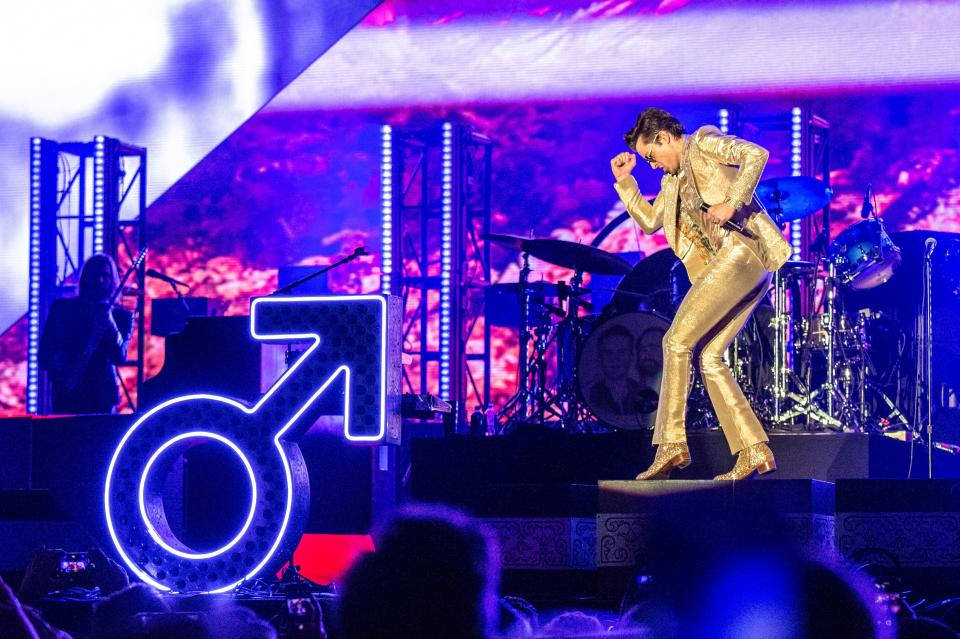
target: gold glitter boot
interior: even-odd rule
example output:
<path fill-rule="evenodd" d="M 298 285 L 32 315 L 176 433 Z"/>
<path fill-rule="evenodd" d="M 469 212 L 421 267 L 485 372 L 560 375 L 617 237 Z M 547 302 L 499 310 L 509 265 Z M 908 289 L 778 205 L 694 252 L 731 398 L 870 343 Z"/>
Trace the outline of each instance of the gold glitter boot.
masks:
<path fill-rule="evenodd" d="M 679 442 L 675 443 L 663 443 L 658 446 L 654 459 L 650 467 L 636 476 L 636 480 L 668 479 L 671 472 L 676 468 L 686 468 L 691 462 L 691 457 L 686 442 Z"/>
<path fill-rule="evenodd" d="M 736 463 L 731 471 L 714 477 L 714 480 L 737 480 L 748 479 L 756 473 L 762 475 L 776 470 L 776 463 L 772 452 L 766 443 L 761 442 L 739 451 Z"/>

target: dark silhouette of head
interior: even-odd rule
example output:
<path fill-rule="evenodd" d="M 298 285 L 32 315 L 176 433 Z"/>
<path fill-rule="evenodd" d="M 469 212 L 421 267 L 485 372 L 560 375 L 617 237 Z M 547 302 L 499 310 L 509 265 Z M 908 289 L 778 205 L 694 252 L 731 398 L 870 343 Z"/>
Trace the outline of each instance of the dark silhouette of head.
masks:
<path fill-rule="evenodd" d="M 784 639 L 818 639 L 824 637 L 843 637 L 847 639 L 889 639 L 894 635 L 888 612 L 876 603 L 875 592 L 862 575 L 855 574 L 830 553 L 806 547 L 797 541 L 784 505 L 766 496 L 729 498 L 722 487 L 683 494 L 673 494 L 663 501 L 649 525 L 648 552 L 643 555 L 640 575 L 651 578 L 646 589 L 638 591 L 628 605 L 645 605 L 647 621 L 657 637 L 778 637 Z"/>
<path fill-rule="evenodd" d="M 169 613 L 169 607 L 160 597 L 157 592 L 144 584 L 137 583 L 129 586 L 100 601 L 96 606 L 93 619 L 93 639 L 110 639 L 129 635 L 137 629 L 139 622 L 136 616 L 141 613 Z"/>
<path fill-rule="evenodd" d="M 107 302 L 120 282 L 115 261 L 107 254 L 95 254 L 86 260 L 81 270 L 78 287 L 79 297 L 94 302 Z"/>
<path fill-rule="evenodd" d="M 603 635 L 604 631 L 603 625 L 597 617 L 580 611 L 564 611 L 545 624 L 539 636 L 544 637 L 578 637 Z"/>
<path fill-rule="evenodd" d="M 492 633 L 496 617 L 499 562 L 497 546 L 491 534 L 475 520 L 459 511 L 444 507 L 419 505 L 405 508 L 396 513 L 374 537 L 377 551 L 361 558 L 347 574 L 340 606 L 340 623 L 343 636 L 353 639 L 418 639 L 424 637 L 443 637 L 447 639 L 482 639 Z"/>

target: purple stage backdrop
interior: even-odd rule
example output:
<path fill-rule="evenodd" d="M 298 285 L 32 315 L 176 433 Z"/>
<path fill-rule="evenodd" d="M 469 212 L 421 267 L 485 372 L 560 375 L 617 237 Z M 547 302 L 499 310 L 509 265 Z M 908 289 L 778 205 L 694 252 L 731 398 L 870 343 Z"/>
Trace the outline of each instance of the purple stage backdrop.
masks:
<path fill-rule="evenodd" d="M 500 3 L 489 0 L 463 9 L 455 2 L 385 3 L 152 204 L 149 211 L 151 246 L 150 266 L 192 285 L 191 295 L 218 298 L 230 314 L 247 313 L 250 298 L 276 288 L 278 266 L 328 263 L 363 243 L 374 254 L 331 273 L 330 289 L 346 294 L 379 290 L 380 126 L 426 126 L 445 121 L 469 125 L 493 139 L 493 231 L 588 241 L 623 209 L 613 191 L 608 159 L 623 149 L 622 136 L 642 108 L 655 104 L 673 112 L 691 129 L 716 122 L 721 107 L 739 113 L 747 122 L 787 114 L 801 103 L 830 123 L 831 180 L 835 191 L 833 236 L 858 219 L 865 186 L 872 184 L 888 230 L 929 229 L 960 232 L 960 88 L 960 53 L 955 39 L 930 38 L 947 24 L 960 25 L 960 15 L 951 2 L 879 3 L 898 7 L 902 48 L 890 54 L 885 27 L 868 27 L 864 39 L 849 35 L 874 3 L 687 2 L 683 1 Z M 23 325 L 19 321 L 0 340 L 0 411 L 10 415 L 23 412 Z M 513 392 L 516 381 L 516 332 L 503 328 L 494 332 L 492 388 L 498 403 Z M 765 177 L 790 175 L 790 131 L 773 132 L 747 124 L 740 133 L 771 150 Z M 650 254 L 666 245 L 662 235 L 646 237 L 624 224 L 602 244 L 608 251 Z M 495 281 L 517 281 L 518 255 L 498 248 L 494 253 Z M 148 340 L 148 377 L 162 366 L 162 339 Z M 654 196 L 660 176 L 642 165 L 635 171 L 644 192 Z M 552 281 L 570 276 L 568 271 L 536 262 L 537 275 Z M 166 296 L 165 286 L 150 283 L 151 295 Z M 744 19 L 757 36 L 740 33 Z"/>

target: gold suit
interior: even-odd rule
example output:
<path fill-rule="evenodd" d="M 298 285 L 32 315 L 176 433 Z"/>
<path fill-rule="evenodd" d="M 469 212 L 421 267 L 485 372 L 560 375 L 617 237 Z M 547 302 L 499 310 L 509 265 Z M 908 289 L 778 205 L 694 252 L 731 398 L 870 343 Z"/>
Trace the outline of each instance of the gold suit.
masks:
<path fill-rule="evenodd" d="M 773 273 L 790 257 L 791 248 L 754 194 L 769 153 L 758 145 L 721 133 L 716 127 L 705 126 L 685 138 L 679 174 L 662 176 L 661 190 L 652 204 L 640 194 L 635 178 L 627 175 L 614 186 L 632 218 L 648 234 L 662 227 L 672 249 L 683 262 L 692 284 L 663 340 L 663 370 L 659 406 L 653 438 L 653 444 L 686 442 L 685 413 L 690 386 L 693 356 L 699 357 L 701 375 L 732 454 L 769 439 L 722 356 L 765 294 Z M 707 206 L 728 202 L 738 210 L 733 219 L 742 224 L 749 237 L 706 220 L 699 206 L 705 202 Z"/>

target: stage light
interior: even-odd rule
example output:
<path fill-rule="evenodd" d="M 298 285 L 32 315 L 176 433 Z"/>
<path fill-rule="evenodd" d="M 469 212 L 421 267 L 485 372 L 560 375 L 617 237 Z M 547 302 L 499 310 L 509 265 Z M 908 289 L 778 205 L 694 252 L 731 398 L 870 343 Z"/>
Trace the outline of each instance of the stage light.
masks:
<path fill-rule="evenodd" d="M 439 383 L 439 396 L 444 399 L 450 399 L 451 371 L 451 325 L 452 303 L 453 237 L 453 124 L 446 121 L 442 127 L 441 170 L 442 175 L 441 188 L 441 237 L 440 318 L 439 345 L 440 362 Z"/>
<path fill-rule="evenodd" d="M 718 122 L 720 130 L 724 134 L 729 134 L 729 111 L 726 109 L 720 109 L 718 113 Z"/>
<path fill-rule="evenodd" d="M 121 558 L 142 581 L 162 590 L 215 593 L 228 591 L 286 557 L 303 533 L 309 504 L 309 479 L 295 439 L 311 425 L 301 418 L 338 378 L 344 380 L 343 435 L 349 442 L 382 443 L 389 418 L 399 415 L 399 361 L 395 362 L 388 404 L 387 299 L 376 294 L 341 297 L 284 297 L 255 299 L 251 305 L 251 334 L 256 341 L 311 341 L 311 345 L 252 408 L 228 398 L 204 394 L 187 395 L 166 401 L 147 412 L 124 434 L 111 459 L 104 486 L 104 506 L 108 532 Z M 148 501 L 155 504 L 158 496 L 150 493 L 149 473 L 160 456 L 176 442 L 198 437 L 216 440 L 230 447 L 243 463 L 252 485 L 251 509 L 241 530 L 226 544 L 210 552 L 192 552 L 165 527 L 157 527 L 163 515 L 147 507 Z M 368 401 L 353 403 L 354 383 Z M 203 431 L 194 428 L 198 420 L 205 424 Z"/>
<path fill-rule="evenodd" d="M 30 145 L 30 189 L 31 193 L 29 227 L 30 238 L 29 251 L 28 316 L 28 327 L 27 346 L 28 350 L 27 367 L 26 409 L 29 414 L 36 414 L 39 409 L 39 372 L 38 351 L 40 336 L 40 302 L 41 212 L 42 158 L 43 140 L 38 137 L 32 137 Z"/>
<path fill-rule="evenodd" d="M 803 129 L 802 120 L 802 108 L 794 107 L 791 113 L 791 176 L 801 176 L 803 169 L 802 162 L 803 155 L 802 138 Z M 802 248 L 802 225 L 801 220 L 796 220 L 790 223 L 789 229 L 790 243 L 794 250 L 791 260 L 800 260 Z"/>
<path fill-rule="evenodd" d="M 92 249 L 94 253 L 104 253 L 104 222 L 105 200 L 105 153 L 106 139 L 103 135 L 94 137 L 94 184 L 93 207 L 94 213 L 93 238 Z"/>
<path fill-rule="evenodd" d="M 393 216 L 392 147 L 392 128 L 388 125 L 382 125 L 381 130 L 381 211 L 382 218 L 381 227 L 381 293 L 387 295 L 391 293 L 393 268 L 393 243 L 392 228 Z"/>

